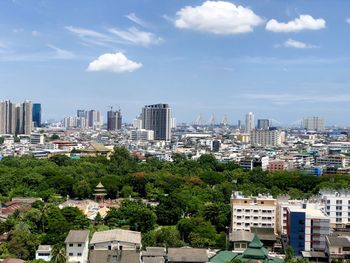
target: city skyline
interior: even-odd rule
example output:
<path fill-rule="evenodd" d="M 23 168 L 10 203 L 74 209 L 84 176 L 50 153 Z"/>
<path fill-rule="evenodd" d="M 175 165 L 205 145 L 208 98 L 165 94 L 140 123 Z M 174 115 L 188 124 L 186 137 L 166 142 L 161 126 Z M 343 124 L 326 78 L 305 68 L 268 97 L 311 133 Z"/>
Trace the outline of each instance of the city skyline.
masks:
<path fill-rule="evenodd" d="M 27 99 L 40 102 L 43 108 L 43 119 L 60 119 L 71 114 L 78 108 L 92 108 L 106 113 L 108 105 L 119 105 L 126 122 L 131 123 L 143 105 L 160 102 L 170 104 L 178 121 L 192 123 L 201 113 L 205 122 L 213 113 L 219 123 L 225 114 L 231 124 L 243 119 L 247 112 L 254 112 L 256 118 L 274 119 L 286 125 L 299 121 L 306 116 L 320 116 L 327 120 L 327 125 L 349 126 L 349 121 L 345 118 L 350 112 L 347 106 L 350 100 L 348 71 L 350 60 L 348 49 L 350 25 L 350 3 L 345 1 L 324 1 L 320 4 L 307 1 L 289 1 L 285 3 L 270 0 L 258 1 L 178 1 L 134 0 L 119 2 L 107 1 L 102 5 L 92 1 L 43 1 L 5 0 L 0 3 L 0 55 L 2 100 L 23 101 Z M 207 10 L 215 10 L 221 15 L 226 14 L 229 20 L 222 20 L 222 16 L 216 17 Z M 193 18 L 197 16 L 201 17 L 196 24 Z"/>

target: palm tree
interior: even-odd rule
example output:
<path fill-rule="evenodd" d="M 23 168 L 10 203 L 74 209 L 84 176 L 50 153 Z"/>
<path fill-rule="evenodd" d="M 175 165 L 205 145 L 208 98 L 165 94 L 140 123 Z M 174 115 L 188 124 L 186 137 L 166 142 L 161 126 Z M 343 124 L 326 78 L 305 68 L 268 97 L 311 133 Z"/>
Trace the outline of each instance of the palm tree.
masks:
<path fill-rule="evenodd" d="M 65 263 L 67 262 L 67 258 L 65 246 L 55 245 L 52 250 L 52 254 L 51 261 L 53 263 Z"/>

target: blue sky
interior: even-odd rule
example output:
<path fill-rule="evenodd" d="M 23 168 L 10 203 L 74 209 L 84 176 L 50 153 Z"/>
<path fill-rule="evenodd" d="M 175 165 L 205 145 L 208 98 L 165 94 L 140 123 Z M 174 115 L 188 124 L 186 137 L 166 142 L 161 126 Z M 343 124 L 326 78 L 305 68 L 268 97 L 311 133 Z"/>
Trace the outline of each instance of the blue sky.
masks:
<path fill-rule="evenodd" d="M 0 5 L 0 82 L 1 98 L 16 101 L 27 99 L 43 104 L 44 118 L 61 119 L 65 116 L 74 115 L 77 108 L 96 109 L 105 112 L 110 104 L 121 107 L 125 121 L 130 121 L 140 112 L 142 105 L 163 102 L 170 103 L 177 121 L 193 122 L 200 113 L 206 121 L 213 113 L 219 122 L 226 113 L 230 123 L 235 123 L 251 110 L 259 118 L 272 118 L 284 124 L 293 124 L 305 116 L 323 116 L 328 124 L 349 125 L 350 104 L 350 19 L 350 2 L 346 0 L 295 1 L 261 0 L 249 1 L 111 0 L 51 0 L 1 0 Z"/>

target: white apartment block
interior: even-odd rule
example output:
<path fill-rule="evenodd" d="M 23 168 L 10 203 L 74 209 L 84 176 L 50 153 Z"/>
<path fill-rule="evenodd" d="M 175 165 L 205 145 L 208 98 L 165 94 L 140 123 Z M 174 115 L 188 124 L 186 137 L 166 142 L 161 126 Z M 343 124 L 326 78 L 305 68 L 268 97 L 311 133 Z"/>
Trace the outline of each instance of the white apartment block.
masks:
<path fill-rule="evenodd" d="M 241 192 L 234 192 L 231 197 L 231 208 L 232 212 L 231 227 L 232 231 L 243 230 L 250 231 L 250 227 L 274 228 L 276 233 L 276 200 L 271 196 L 253 196 L 247 197 L 243 196 Z"/>
<path fill-rule="evenodd" d="M 154 132 L 153 130 L 137 129 L 135 130 L 131 130 L 130 132 L 130 136 L 131 140 L 136 140 L 149 141 L 154 140 Z"/>
<path fill-rule="evenodd" d="M 340 228 L 344 228 L 345 226 L 350 224 L 350 190 L 338 190 L 340 191 L 332 190 L 321 190 L 320 193 L 324 207 L 325 211 L 330 218 L 330 222 L 332 227 Z"/>
<path fill-rule="evenodd" d="M 49 262 L 51 261 L 52 253 L 51 255 L 52 249 L 53 248 L 49 245 L 39 245 L 38 249 L 36 250 L 36 254 L 35 259 L 38 260 L 43 260 Z"/>
<path fill-rule="evenodd" d="M 67 236 L 65 241 L 67 258 L 68 258 L 67 262 L 75 262 L 86 263 L 88 262 L 89 242 L 89 231 L 87 230 L 70 230 L 68 236 Z"/>
<path fill-rule="evenodd" d="M 260 146 L 264 147 L 269 146 L 279 146 L 283 143 L 284 139 L 283 140 L 284 137 L 281 131 L 277 130 L 253 130 L 250 135 L 252 145 Z"/>
<path fill-rule="evenodd" d="M 33 144 L 41 144 L 41 145 L 45 143 L 45 139 L 44 134 L 36 133 L 31 133 L 30 139 L 30 143 Z"/>

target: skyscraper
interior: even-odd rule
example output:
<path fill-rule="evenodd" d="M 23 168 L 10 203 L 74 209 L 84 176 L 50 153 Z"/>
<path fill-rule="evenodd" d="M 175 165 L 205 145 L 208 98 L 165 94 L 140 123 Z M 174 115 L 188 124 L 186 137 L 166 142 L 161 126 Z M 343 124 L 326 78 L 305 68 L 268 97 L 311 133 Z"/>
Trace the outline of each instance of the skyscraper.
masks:
<path fill-rule="evenodd" d="M 305 117 L 303 121 L 303 125 L 306 130 L 323 131 L 325 130 L 325 123 L 323 118 L 317 117 Z"/>
<path fill-rule="evenodd" d="M 15 104 L 9 101 L 0 102 L 0 134 L 30 134 L 32 130 L 32 120 L 33 116 L 32 111 L 32 102 L 26 101 L 20 104 Z"/>
<path fill-rule="evenodd" d="M 254 116 L 255 115 L 251 112 L 250 111 L 247 115 L 246 113 L 245 126 L 245 131 L 246 133 L 250 133 L 251 131 L 255 129 Z"/>
<path fill-rule="evenodd" d="M 142 128 L 148 130 L 154 130 L 154 140 L 160 140 L 171 141 L 171 127 L 172 111 L 168 104 L 155 104 L 153 105 L 147 105 L 143 108 L 142 113 Z"/>
<path fill-rule="evenodd" d="M 270 126 L 270 122 L 269 119 L 258 119 L 257 124 L 257 129 L 262 130 L 268 130 Z"/>
<path fill-rule="evenodd" d="M 107 130 L 110 131 L 121 129 L 122 123 L 122 118 L 120 110 L 118 111 L 113 111 L 111 108 L 111 110 L 107 112 Z"/>
<path fill-rule="evenodd" d="M 32 112 L 33 113 L 32 118 L 33 122 L 35 127 L 41 127 L 41 104 L 39 103 L 33 103 L 33 107 Z"/>

